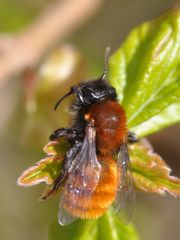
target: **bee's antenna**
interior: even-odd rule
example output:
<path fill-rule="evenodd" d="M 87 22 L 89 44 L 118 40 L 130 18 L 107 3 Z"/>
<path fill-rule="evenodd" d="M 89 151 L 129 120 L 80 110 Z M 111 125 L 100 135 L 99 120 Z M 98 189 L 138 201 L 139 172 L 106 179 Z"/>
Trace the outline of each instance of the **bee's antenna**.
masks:
<path fill-rule="evenodd" d="M 110 54 L 110 47 L 108 47 L 110 46 L 106 47 L 105 53 L 104 68 L 103 74 L 101 79 L 104 81 L 106 79 L 108 68 L 108 62 Z"/>
<path fill-rule="evenodd" d="M 71 91 L 67 93 L 58 100 L 54 107 L 55 112 L 57 108 L 63 100 L 67 97 L 72 94 L 72 91 Z"/>

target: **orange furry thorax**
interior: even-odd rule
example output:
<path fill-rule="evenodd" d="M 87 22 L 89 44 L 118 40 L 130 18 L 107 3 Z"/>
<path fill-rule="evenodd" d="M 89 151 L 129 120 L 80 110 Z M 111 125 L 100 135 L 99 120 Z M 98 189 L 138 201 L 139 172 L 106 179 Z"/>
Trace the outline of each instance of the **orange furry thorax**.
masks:
<path fill-rule="evenodd" d="M 114 101 L 108 100 L 101 103 L 95 104 L 90 107 L 89 112 L 89 113 L 94 120 L 95 121 L 96 135 L 96 139 L 97 149 L 101 154 L 110 155 L 119 148 L 120 144 L 124 142 L 126 139 L 127 134 L 126 119 L 125 113 L 123 109 L 117 101 Z"/>

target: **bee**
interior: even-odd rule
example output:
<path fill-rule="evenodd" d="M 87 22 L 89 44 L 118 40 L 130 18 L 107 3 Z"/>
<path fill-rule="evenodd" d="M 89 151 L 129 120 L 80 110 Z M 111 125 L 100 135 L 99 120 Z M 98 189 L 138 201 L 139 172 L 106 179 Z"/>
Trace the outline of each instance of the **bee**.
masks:
<path fill-rule="evenodd" d="M 101 217 L 111 206 L 117 215 L 121 216 L 121 212 L 126 212 L 127 222 L 133 215 L 135 196 L 132 181 L 132 177 L 130 169 L 130 163 L 127 144 L 129 142 L 133 142 L 137 140 L 135 134 L 128 132 L 126 121 L 126 115 L 124 109 L 118 102 L 116 91 L 106 80 L 108 64 L 109 48 L 107 48 L 105 56 L 105 64 L 102 76 L 95 80 L 88 80 L 81 82 L 76 86 L 72 86 L 69 92 L 62 96 L 56 104 L 54 109 L 56 110 L 60 103 L 69 95 L 74 94 L 75 98 L 69 109 L 75 114 L 70 128 L 60 128 L 50 135 L 50 141 L 60 140 L 62 137 L 67 139 L 69 144 L 69 148 L 66 153 L 62 164 L 62 168 L 58 177 L 55 181 L 51 189 L 43 198 L 44 199 L 61 188 L 61 195 L 59 212 L 58 216 L 58 220 L 61 225 L 66 225 L 77 219 L 95 219 Z"/>

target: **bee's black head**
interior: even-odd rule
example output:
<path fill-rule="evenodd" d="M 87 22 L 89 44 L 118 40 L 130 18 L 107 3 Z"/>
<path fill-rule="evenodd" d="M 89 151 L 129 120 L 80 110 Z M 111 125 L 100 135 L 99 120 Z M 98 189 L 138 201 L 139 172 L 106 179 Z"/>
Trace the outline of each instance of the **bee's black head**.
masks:
<path fill-rule="evenodd" d="M 107 70 L 108 62 L 108 58 L 110 49 L 108 47 L 106 50 L 105 59 L 105 63 L 103 75 L 98 79 L 97 80 L 85 81 L 76 86 L 72 86 L 70 91 L 66 94 L 56 103 L 55 107 L 55 111 L 56 109 L 63 99 L 72 94 L 74 94 L 76 98 L 75 103 L 75 105 L 83 106 L 87 106 L 95 103 L 100 102 L 107 100 L 116 100 L 116 90 L 110 85 L 108 83 L 106 79 Z"/>
<path fill-rule="evenodd" d="M 108 83 L 105 79 L 101 78 L 100 79 L 88 81 L 85 81 L 81 83 L 76 87 L 72 87 L 72 91 L 74 91 L 77 97 L 81 104 L 87 105 L 95 103 L 100 102 L 107 100 L 115 100 L 116 98 L 116 90 L 110 85 Z"/>

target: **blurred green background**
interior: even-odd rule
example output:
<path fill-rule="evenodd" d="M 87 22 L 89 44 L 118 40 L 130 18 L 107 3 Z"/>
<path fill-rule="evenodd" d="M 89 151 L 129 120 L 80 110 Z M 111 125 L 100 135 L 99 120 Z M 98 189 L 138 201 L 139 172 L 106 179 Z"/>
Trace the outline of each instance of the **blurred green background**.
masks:
<path fill-rule="evenodd" d="M 33 188 L 27 189 L 20 187 L 16 184 L 17 179 L 24 169 L 30 166 L 43 157 L 42 147 L 47 143 L 49 134 L 58 127 L 68 124 L 67 102 L 58 112 L 54 113 L 52 109 L 55 102 L 61 95 L 72 83 L 82 79 L 87 76 L 94 77 L 101 75 L 105 48 L 109 45 L 113 51 L 118 47 L 132 28 L 141 23 L 153 19 L 169 8 L 173 7 L 178 5 L 178 1 L 168 0 L 110 0 L 105 0 L 96 14 L 79 28 L 63 40 L 59 41 L 56 45 L 67 49 L 65 43 L 71 44 L 72 48 L 72 56 L 76 56 L 76 64 L 67 79 L 54 87 L 50 85 L 46 90 L 42 89 L 45 80 L 48 86 L 49 79 L 45 79 L 41 69 L 48 64 L 47 61 L 43 61 L 37 69 L 14 77 L 9 81 L 0 90 L 0 106 L 1 110 L 0 127 L 1 140 L 0 149 L 1 157 L 0 180 L 0 190 L 1 194 L 0 203 L 0 239 L 5 240 L 15 239 L 24 240 L 36 239 L 41 240 L 48 239 L 48 226 L 56 221 L 58 208 L 58 197 L 42 202 L 37 201 L 45 186 L 37 186 Z M 180 207 L 179 200 L 169 196 L 163 198 L 156 195 L 141 193 L 137 193 L 137 206 L 134 221 L 142 239 L 149 240 L 170 240 L 168 239 L 178 240 L 180 235 L 179 223 L 180 219 L 179 217 Z M 57 1 L 43 0 L 0 0 L 0 32 L 9 36 L 16 34 L 27 28 L 40 14 L 43 9 L 48 5 Z M 180 177 L 180 161 L 179 163 L 180 150 L 179 145 L 180 127 L 176 125 L 150 137 L 149 138 L 156 152 L 158 152 L 173 170 L 173 174 Z M 29 78 L 36 77 L 36 72 L 38 72 L 39 86 L 37 91 L 32 91 L 32 96 L 29 96 L 29 91 L 27 83 Z M 36 104 L 36 111 L 27 112 L 27 104 Z M 60 63 L 63 64 L 63 54 L 60 50 Z M 49 54 L 44 59 L 50 59 Z"/>

